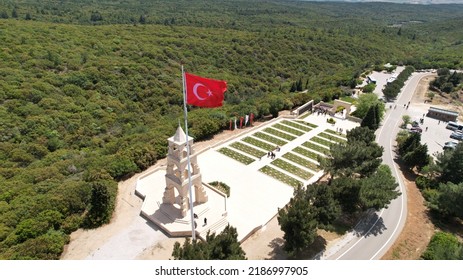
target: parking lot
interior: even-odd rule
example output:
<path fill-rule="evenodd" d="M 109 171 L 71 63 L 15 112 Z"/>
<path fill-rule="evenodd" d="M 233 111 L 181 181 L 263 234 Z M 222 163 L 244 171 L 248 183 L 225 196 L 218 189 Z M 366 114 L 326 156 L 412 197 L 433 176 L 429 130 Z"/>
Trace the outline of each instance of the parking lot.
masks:
<path fill-rule="evenodd" d="M 458 142 L 459 141 L 451 138 L 450 137 L 453 131 L 445 128 L 448 123 L 431 118 L 424 116 L 424 123 L 420 126 L 423 130 L 421 139 L 423 143 L 427 144 L 429 154 L 433 155 L 443 152 L 443 147 L 447 141 L 454 141 Z M 412 121 L 415 120 L 419 121 L 427 111 L 417 107 L 410 106 L 409 110 L 409 114 L 412 118 Z"/>
<path fill-rule="evenodd" d="M 422 129 L 421 138 L 423 144 L 427 144 L 428 148 L 428 153 L 435 158 L 435 154 L 443 152 L 443 148 L 446 142 L 453 141 L 459 142 L 456 140 L 449 137 L 453 131 L 446 128 L 447 123 L 433 118 L 427 117 L 426 114 L 431 106 L 441 108 L 445 108 L 445 106 L 435 105 L 437 104 L 424 103 L 424 97 L 427 90 L 427 86 L 424 87 L 424 93 L 422 86 L 417 86 L 410 104 L 404 114 L 411 116 L 411 122 L 416 121 L 419 123 L 421 118 L 423 118 L 423 124 L 418 125 Z M 382 90 L 387 81 L 394 73 L 374 72 L 370 75 L 375 78 L 377 86 L 374 92 L 379 98 L 383 96 Z M 408 104 L 393 101 L 386 103 L 386 109 L 392 111 L 402 109 Z M 395 72 L 397 75 L 404 69 L 398 66 Z M 419 73 L 415 73 L 411 75 L 416 75 Z M 397 108 L 393 109 L 395 105 Z"/>

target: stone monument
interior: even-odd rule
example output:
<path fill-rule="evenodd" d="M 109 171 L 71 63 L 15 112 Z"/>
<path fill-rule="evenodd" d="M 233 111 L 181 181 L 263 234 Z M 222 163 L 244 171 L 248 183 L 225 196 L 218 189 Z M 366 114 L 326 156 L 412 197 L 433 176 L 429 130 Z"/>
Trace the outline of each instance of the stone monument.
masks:
<path fill-rule="evenodd" d="M 182 128 L 179 126 L 174 136 L 168 139 L 168 149 L 166 175 L 165 176 L 166 185 L 162 200 L 163 204 L 170 204 L 174 206 L 178 205 L 181 217 L 185 217 L 190 209 L 189 200 L 189 188 L 188 167 L 187 150 L 186 135 Z M 191 184 L 194 191 L 192 200 L 194 205 L 204 203 L 208 201 L 208 197 L 204 189 L 201 176 L 200 169 L 197 163 L 197 156 L 193 148 L 193 138 L 189 136 L 188 139 L 188 144 L 190 152 L 190 160 Z"/>

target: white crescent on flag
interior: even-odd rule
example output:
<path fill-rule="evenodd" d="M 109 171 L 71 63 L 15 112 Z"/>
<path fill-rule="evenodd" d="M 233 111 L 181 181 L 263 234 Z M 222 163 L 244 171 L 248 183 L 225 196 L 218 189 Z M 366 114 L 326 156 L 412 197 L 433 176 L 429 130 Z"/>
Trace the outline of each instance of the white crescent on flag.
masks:
<path fill-rule="evenodd" d="M 202 101 L 203 100 L 208 99 L 206 98 L 212 95 L 212 93 L 209 88 L 207 88 L 204 84 L 200 83 L 196 83 L 193 88 L 193 93 L 197 98 L 198 99 Z M 208 95 L 207 97 L 203 97 L 199 96 L 198 92 L 197 91 L 200 86 L 201 88 L 201 86 L 207 89 L 207 95 Z"/>

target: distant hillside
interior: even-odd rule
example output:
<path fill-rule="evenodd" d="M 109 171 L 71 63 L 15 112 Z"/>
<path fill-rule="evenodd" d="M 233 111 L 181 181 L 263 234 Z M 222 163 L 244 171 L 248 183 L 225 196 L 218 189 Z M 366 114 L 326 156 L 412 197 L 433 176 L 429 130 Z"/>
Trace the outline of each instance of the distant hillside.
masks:
<path fill-rule="evenodd" d="M 353 3 L 358 2 L 386 2 L 390 3 L 409 4 L 459 4 L 463 4 L 463 0 L 308 0 L 306 1 L 323 2 L 349 2 Z"/>

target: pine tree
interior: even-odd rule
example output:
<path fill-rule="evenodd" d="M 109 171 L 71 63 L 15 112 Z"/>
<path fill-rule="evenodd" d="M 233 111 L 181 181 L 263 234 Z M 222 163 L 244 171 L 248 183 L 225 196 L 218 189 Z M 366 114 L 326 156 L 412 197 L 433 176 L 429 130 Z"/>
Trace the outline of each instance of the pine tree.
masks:
<path fill-rule="evenodd" d="M 290 92 L 295 92 L 297 88 L 296 84 L 294 81 L 291 85 Z"/>
<path fill-rule="evenodd" d="M 378 106 L 370 106 L 370 107 L 367 112 L 367 113 L 364 118 L 363 118 L 361 123 L 361 127 L 367 127 L 372 130 L 376 130 L 378 127 L 377 113 L 376 113 L 378 109 L 376 107 Z"/>
<path fill-rule="evenodd" d="M 420 143 L 421 139 L 421 134 L 417 133 L 411 133 L 403 142 L 399 143 L 398 147 L 399 155 L 401 156 L 405 156 L 406 153 L 411 151 L 415 149 Z"/>
<path fill-rule="evenodd" d="M 412 150 L 406 153 L 403 157 L 404 162 L 411 168 L 417 167 L 419 170 L 428 164 L 430 160 L 429 158 L 427 145 L 418 143 Z"/>
<path fill-rule="evenodd" d="M 4 19 L 8 19 L 9 17 L 6 11 L 1 11 L 0 14 L 0 18 Z"/>
<path fill-rule="evenodd" d="M 286 206 L 278 211 L 278 222 L 284 234 L 285 243 L 284 250 L 292 257 L 314 242 L 315 238 L 317 235 L 317 229 L 316 212 L 315 208 L 310 202 L 306 195 L 306 193 L 302 187 L 297 187 L 294 192 L 294 196 Z"/>
<path fill-rule="evenodd" d="M 298 82 L 296 84 L 296 90 L 298 91 L 302 91 L 302 78 L 299 78 Z"/>
<path fill-rule="evenodd" d="M 326 184 L 313 184 L 308 186 L 307 186 L 306 190 L 308 199 L 315 208 L 316 212 L 316 218 L 318 225 L 322 228 L 329 229 L 331 225 L 341 214 L 341 208 L 338 201 L 334 197 L 333 188 Z"/>
<path fill-rule="evenodd" d="M 451 182 L 457 184 L 463 182 L 463 142 L 460 142 L 456 147 L 456 149 L 452 151 L 444 151 L 444 153 L 438 156 L 438 166 L 440 166 L 441 172 L 440 181 L 445 183 L 446 182 Z"/>
<path fill-rule="evenodd" d="M 139 22 L 141 24 L 145 24 L 146 22 L 146 17 L 144 15 L 140 15 Z"/>

